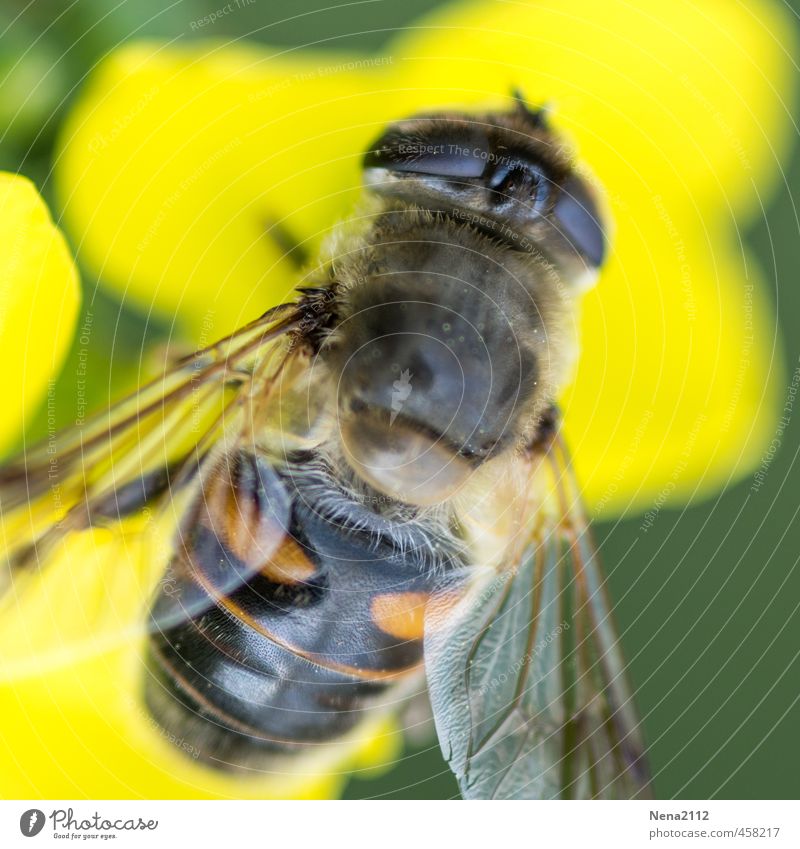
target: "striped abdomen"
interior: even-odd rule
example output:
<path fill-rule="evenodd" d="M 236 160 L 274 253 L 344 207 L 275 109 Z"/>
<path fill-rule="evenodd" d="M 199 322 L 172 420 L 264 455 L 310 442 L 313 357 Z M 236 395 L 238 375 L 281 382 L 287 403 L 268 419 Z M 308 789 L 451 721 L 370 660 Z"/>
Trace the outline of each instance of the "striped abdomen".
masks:
<path fill-rule="evenodd" d="M 228 768 L 255 761 L 266 753 L 284 753 L 328 741 L 349 731 L 393 684 L 420 670 L 422 659 L 422 620 L 425 603 L 432 588 L 431 569 L 417 562 L 414 551 L 402 551 L 389 536 L 354 530 L 321 516 L 307 498 L 294 491 L 289 533 L 267 563 L 246 583 L 195 618 L 151 636 L 147 700 L 154 717 L 168 732 L 217 765 Z M 197 560 L 236 561 L 235 555 L 213 530 L 199 522 L 190 539 Z"/>

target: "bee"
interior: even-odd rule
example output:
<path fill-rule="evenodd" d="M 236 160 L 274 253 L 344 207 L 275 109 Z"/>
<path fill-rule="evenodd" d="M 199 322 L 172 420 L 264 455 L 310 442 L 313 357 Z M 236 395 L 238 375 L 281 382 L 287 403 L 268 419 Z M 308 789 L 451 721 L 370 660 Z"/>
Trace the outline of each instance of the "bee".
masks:
<path fill-rule="evenodd" d="M 53 450 L 45 444 L 4 467 L 0 482 L 5 524 L 16 529 L 7 550 L 6 597 L 21 594 L 64 536 L 118 523 L 143 512 L 163 518 L 170 531 L 152 556 L 161 576 L 140 617 L 146 625 L 147 672 L 142 683 L 146 708 L 165 733 L 189 744 L 209 769 L 253 772 L 272 762 L 286 763 L 340 740 L 426 682 L 438 738 L 464 798 L 541 798 L 644 797 L 651 792 L 644 744 L 600 568 L 562 436 L 556 401 L 578 354 L 577 312 L 582 292 L 594 282 L 607 254 L 608 222 L 597 190 L 541 109 L 532 109 L 518 95 L 513 108 L 473 114 L 447 111 L 400 120 L 386 129 L 363 156 L 363 202 L 355 219 L 342 225 L 293 298 L 225 339 L 179 362 L 139 392 L 57 439 L 58 515 L 52 509 Z"/>

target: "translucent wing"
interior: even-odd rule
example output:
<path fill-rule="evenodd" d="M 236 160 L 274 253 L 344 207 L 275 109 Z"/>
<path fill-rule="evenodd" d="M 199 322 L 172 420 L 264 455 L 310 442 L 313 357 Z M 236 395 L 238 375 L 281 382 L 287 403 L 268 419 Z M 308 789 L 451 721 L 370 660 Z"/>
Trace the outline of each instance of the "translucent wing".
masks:
<path fill-rule="evenodd" d="M 556 438 L 531 460 L 531 486 L 536 495 L 535 515 L 530 516 L 526 535 L 507 571 L 474 581 L 457 605 L 434 605 L 428 615 L 425 650 L 429 690 L 441 746 L 466 798 L 536 799 L 553 798 L 644 798 L 650 793 L 643 740 L 604 586 L 604 581 L 563 446 Z"/>
<path fill-rule="evenodd" d="M 110 607 L 123 606 L 119 592 L 139 592 L 152 609 L 150 627 L 161 628 L 198 613 L 250 577 L 281 539 L 289 505 L 276 474 L 258 453 L 252 422 L 268 403 L 278 375 L 286 374 L 297 350 L 286 335 L 302 320 L 300 306 L 280 307 L 227 338 L 181 362 L 142 389 L 76 429 L 55 436 L 0 468 L 0 623 L 7 626 L 26 611 L 54 619 L 77 613 L 66 608 L 80 606 L 83 628 L 57 628 L 50 648 L 29 639 L 30 647 L 14 647 L 15 662 L 51 648 L 63 650 L 74 633 L 89 641 L 109 632 Z M 112 574 L 143 561 L 141 582 Z M 131 608 L 125 626 L 141 628 L 148 612 Z M 87 564 L 92 558 L 104 560 L 87 579 Z M 51 578 L 48 573 L 58 562 L 68 574 Z M 8 628 L 0 630 L 0 649 L 8 649 Z M 49 591 L 51 598 L 46 614 L 38 595 Z M 226 542 L 214 546 L 211 539 L 217 537 Z M 114 629 L 123 627 L 116 615 Z"/>

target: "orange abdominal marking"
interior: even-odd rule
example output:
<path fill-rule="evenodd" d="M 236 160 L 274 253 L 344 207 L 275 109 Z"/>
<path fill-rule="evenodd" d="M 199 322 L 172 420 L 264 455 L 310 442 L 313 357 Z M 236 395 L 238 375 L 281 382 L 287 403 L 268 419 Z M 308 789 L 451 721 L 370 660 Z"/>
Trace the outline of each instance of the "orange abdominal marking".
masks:
<path fill-rule="evenodd" d="M 428 593 L 412 592 L 404 593 L 390 593 L 376 596 L 373 600 L 371 606 L 371 611 L 375 624 L 383 631 L 399 639 L 410 640 L 417 640 L 423 638 L 425 611 L 429 597 Z"/>
<path fill-rule="evenodd" d="M 294 584 L 310 580 L 316 572 L 316 568 L 296 542 L 287 537 L 276 552 L 261 568 L 261 574 L 270 581 L 282 584 Z"/>

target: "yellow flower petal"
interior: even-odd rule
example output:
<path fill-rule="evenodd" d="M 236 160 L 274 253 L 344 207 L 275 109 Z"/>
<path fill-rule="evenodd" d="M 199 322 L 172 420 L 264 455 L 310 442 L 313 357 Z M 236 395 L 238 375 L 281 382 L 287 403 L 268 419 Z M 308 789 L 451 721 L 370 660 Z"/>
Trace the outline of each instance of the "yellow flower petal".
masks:
<path fill-rule="evenodd" d="M 582 314 L 583 353 L 575 380 L 563 399 L 566 431 L 586 498 L 597 518 L 677 506 L 694 497 L 712 494 L 756 466 L 777 420 L 785 367 L 773 347 L 778 343 L 775 319 L 755 263 L 733 243 L 733 237 L 714 215 L 703 222 L 709 233 L 672 210 L 665 199 L 656 197 L 651 202 L 658 222 L 645 226 L 641 208 L 616 208 L 617 232 L 613 255 L 600 286 L 585 297 Z"/>
<path fill-rule="evenodd" d="M 262 50 L 242 48 L 175 50 L 154 44 L 141 44 L 121 50 L 104 63 L 67 122 L 56 176 L 70 225 L 80 237 L 82 257 L 137 305 L 166 312 L 194 331 L 194 341 L 211 342 L 289 296 L 299 277 L 285 247 L 294 240 L 313 255 L 324 229 L 338 219 L 358 192 L 360 154 L 371 131 L 347 116 L 374 115 L 388 119 L 391 111 L 378 84 L 371 92 L 356 69 L 351 72 L 347 61 L 329 57 L 267 60 Z"/>
<path fill-rule="evenodd" d="M 44 398 L 49 380 L 56 375 L 72 338 L 80 297 L 78 277 L 63 236 L 51 221 L 47 208 L 30 181 L 20 175 L 0 173 L 0 358 L 4 364 L 3 387 L 4 411 L 0 421 L 0 452 L 17 439 L 24 424 Z"/>

